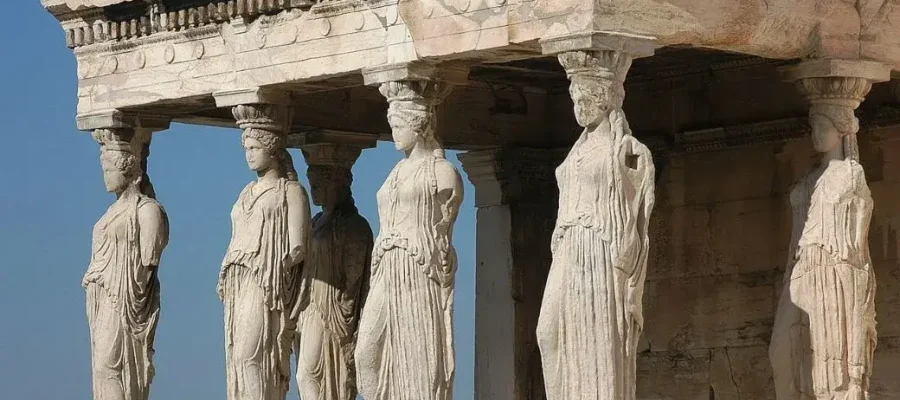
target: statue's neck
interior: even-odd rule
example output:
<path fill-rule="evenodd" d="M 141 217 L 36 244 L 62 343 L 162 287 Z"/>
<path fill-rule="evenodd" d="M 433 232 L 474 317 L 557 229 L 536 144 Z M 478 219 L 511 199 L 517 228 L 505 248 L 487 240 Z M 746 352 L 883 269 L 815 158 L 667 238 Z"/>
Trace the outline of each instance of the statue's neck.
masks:
<path fill-rule="evenodd" d="M 138 184 L 135 182 L 128 185 L 121 193 L 117 193 L 117 200 L 127 200 L 139 195 L 140 192 L 138 188 Z"/>
<path fill-rule="evenodd" d="M 275 183 L 281 176 L 280 171 L 276 168 L 270 168 L 263 171 L 258 171 L 258 182 L 262 184 L 270 185 Z"/>

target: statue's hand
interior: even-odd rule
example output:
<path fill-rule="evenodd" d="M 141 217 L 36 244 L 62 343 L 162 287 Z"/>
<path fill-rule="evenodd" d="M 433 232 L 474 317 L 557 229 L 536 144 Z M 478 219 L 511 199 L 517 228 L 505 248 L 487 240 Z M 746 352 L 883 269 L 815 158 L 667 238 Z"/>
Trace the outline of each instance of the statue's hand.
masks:
<path fill-rule="evenodd" d="M 284 262 L 286 266 L 293 266 L 300 263 L 303 259 L 304 253 L 302 246 L 293 246 L 285 257 Z"/>

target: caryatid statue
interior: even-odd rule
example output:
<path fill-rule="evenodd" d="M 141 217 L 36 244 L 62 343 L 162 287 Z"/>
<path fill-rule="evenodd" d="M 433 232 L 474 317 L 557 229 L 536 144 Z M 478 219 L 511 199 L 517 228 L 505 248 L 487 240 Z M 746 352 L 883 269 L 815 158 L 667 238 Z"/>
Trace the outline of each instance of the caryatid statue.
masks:
<path fill-rule="evenodd" d="M 784 279 L 784 286 L 778 307 L 769 352 L 774 371 L 777 400 L 867 400 L 876 339 L 874 302 L 875 282 L 868 245 L 868 232 L 873 209 L 873 201 L 862 167 L 859 162 L 856 135 L 860 126 L 854 112 L 871 88 L 870 80 L 853 77 L 820 77 L 797 80 L 797 85 L 810 101 L 809 119 L 814 147 L 820 154 L 820 161 L 791 189 L 790 200 L 793 209 L 792 236 Z"/>
<path fill-rule="evenodd" d="M 168 241 L 168 221 L 165 211 L 156 200 L 142 165 L 146 166 L 145 145 L 149 144 L 149 131 L 144 135 L 138 134 L 132 129 L 98 129 L 92 134 L 101 146 L 101 162 L 105 184 L 108 191 L 116 194 L 116 200 L 96 224 L 93 229 L 91 262 L 83 280 L 86 293 L 88 319 L 90 328 L 94 400 L 147 400 L 154 371 L 152 362 L 154 337 L 160 310 L 159 284 L 157 269 L 161 255 Z"/>
<path fill-rule="evenodd" d="M 558 216 L 551 244 L 553 258 L 544 295 L 537 330 L 548 400 L 634 400 L 637 344 L 642 331 L 642 297 L 648 257 L 648 223 L 654 203 L 654 167 L 649 150 L 632 136 L 622 108 L 625 93 L 623 83 L 632 60 L 628 54 L 612 51 L 574 51 L 560 54 L 558 58 L 571 80 L 570 91 L 577 121 L 585 129 L 556 171 L 560 194 Z"/>
<path fill-rule="evenodd" d="M 313 217 L 311 246 L 302 273 L 303 296 L 300 300 L 297 344 L 297 380 L 302 400 L 355 400 L 357 396 L 355 362 L 354 357 L 359 319 L 369 282 L 371 254 L 373 246 L 373 233 L 368 223 L 358 212 L 351 193 L 352 174 L 350 170 L 361 152 L 361 147 L 333 144 L 304 145 L 303 152 L 308 164 L 307 172 L 313 203 L 322 207 L 322 211 Z"/>
<path fill-rule="evenodd" d="M 239 126 L 243 128 L 242 141 L 249 167 L 258 174 L 258 179 L 244 188 L 231 212 L 232 236 L 223 263 L 217 291 L 225 306 L 225 336 L 227 391 L 227 400 L 283 400 L 289 388 L 290 378 L 290 355 L 296 328 L 296 305 L 299 294 L 302 265 L 309 249 L 310 213 L 306 191 L 299 183 L 289 154 L 285 148 L 284 134 L 287 117 L 283 108 L 275 105 L 238 105 L 232 110 Z"/>
<path fill-rule="evenodd" d="M 394 168 L 377 194 L 380 229 L 373 252 L 371 286 L 360 321 L 359 340 L 356 352 L 359 391 L 366 400 L 450 400 L 455 370 L 452 329 L 454 281 L 458 261 L 452 243 L 453 228 L 463 196 L 461 177 L 453 165 L 445 159 L 443 150 L 435 135 L 435 107 L 450 92 L 446 83 L 421 80 L 405 80 L 382 83 L 379 89 L 389 102 L 388 116 L 395 146 L 406 155 Z"/>

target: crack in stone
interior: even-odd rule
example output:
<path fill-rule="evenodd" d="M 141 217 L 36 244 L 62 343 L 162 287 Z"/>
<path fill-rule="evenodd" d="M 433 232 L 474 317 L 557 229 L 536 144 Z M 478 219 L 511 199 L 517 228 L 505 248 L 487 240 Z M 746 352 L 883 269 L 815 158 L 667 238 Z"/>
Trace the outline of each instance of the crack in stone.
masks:
<path fill-rule="evenodd" d="M 724 350 L 726 356 L 726 360 L 728 364 L 729 371 L 729 375 L 735 387 L 737 394 L 739 400 L 743 400 L 742 395 L 734 374 L 734 370 L 728 349 L 726 346 Z"/>

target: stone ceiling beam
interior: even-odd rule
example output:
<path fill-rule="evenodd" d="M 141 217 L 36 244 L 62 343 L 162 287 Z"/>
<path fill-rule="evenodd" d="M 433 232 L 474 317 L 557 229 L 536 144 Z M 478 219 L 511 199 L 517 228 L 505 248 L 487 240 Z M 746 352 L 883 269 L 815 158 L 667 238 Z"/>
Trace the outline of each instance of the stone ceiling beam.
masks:
<path fill-rule="evenodd" d="M 82 131 L 91 131 L 99 129 L 134 128 L 154 131 L 167 130 L 169 127 L 173 117 L 167 116 L 150 115 L 139 113 L 132 113 L 119 110 L 105 110 L 77 116 L 76 122 L 77 128 Z"/>

